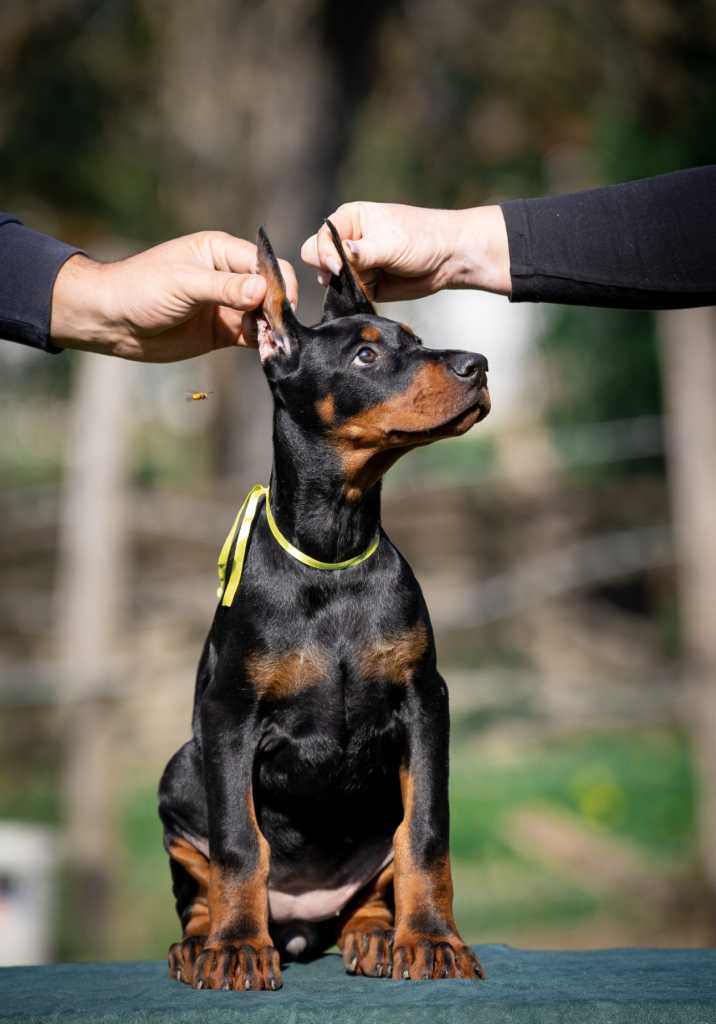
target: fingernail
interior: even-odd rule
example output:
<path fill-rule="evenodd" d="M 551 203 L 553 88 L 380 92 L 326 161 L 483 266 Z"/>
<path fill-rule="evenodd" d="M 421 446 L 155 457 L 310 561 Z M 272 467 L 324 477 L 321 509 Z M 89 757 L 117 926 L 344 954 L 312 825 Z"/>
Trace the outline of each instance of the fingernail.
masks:
<path fill-rule="evenodd" d="M 349 240 L 344 243 L 344 246 L 351 255 L 355 255 L 358 250 L 356 245 L 353 241 Z"/>
<path fill-rule="evenodd" d="M 330 256 L 325 261 L 328 267 L 331 271 L 334 276 L 340 276 L 341 268 L 337 258 Z"/>
<path fill-rule="evenodd" d="M 318 273 L 317 278 L 318 284 L 326 288 L 330 282 L 330 275 L 323 273 Z"/>
<path fill-rule="evenodd" d="M 259 300 L 263 292 L 263 282 L 261 277 L 257 276 L 252 276 L 245 281 L 242 290 L 243 299 L 249 302 L 254 302 Z"/>
<path fill-rule="evenodd" d="M 295 314 L 297 311 L 297 303 L 295 302 L 290 302 L 291 309 Z"/>

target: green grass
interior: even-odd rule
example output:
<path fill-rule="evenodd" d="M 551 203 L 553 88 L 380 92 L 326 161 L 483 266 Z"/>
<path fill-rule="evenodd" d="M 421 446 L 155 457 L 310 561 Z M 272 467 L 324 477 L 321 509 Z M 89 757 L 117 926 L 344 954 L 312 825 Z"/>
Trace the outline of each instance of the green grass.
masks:
<path fill-rule="evenodd" d="M 113 939 L 113 956 L 120 958 L 163 958 L 171 942 L 177 941 L 180 935 L 180 926 L 174 907 L 168 857 L 163 846 L 163 834 L 157 811 L 156 783 L 135 787 L 124 794 L 119 808 L 118 825 L 121 841 L 120 892 L 118 902 L 118 927 Z"/>
<path fill-rule="evenodd" d="M 599 905 L 595 898 L 569 881 L 528 861 L 511 858 L 503 858 L 475 862 L 453 857 L 452 868 L 455 893 L 455 916 L 462 935 L 467 942 L 490 941 L 505 941 L 505 931 L 515 932 L 520 929 L 567 927 L 594 915 Z"/>
<path fill-rule="evenodd" d="M 626 908 L 581 888 L 572 878 L 514 851 L 505 838 L 506 818 L 518 808 L 543 804 L 566 810 L 590 827 L 602 829 L 605 835 L 630 839 L 644 853 L 645 864 L 663 861 L 665 867 L 675 859 L 688 859 L 693 852 L 695 828 L 694 782 L 687 743 L 678 732 L 656 731 L 637 733 L 583 735 L 538 745 L 522 753 L 512 750 L 509 759 L 481 754 L 479 735 L 466 736 L 459 729 L 453 747 L 451 775 L 451 844 L 455 885 L 455 915 L 467 941 L 518 941 L 522 930 L 552 929 L 552 933 L 567 934 L 572 926 L 597 916 L 617 917 Z"/>
<path fill-rule="evenodd" d="M 452 847 L 454 855 L 465 860 L 513 856 L 502 836 L 502 823 L 507 813 L 517 806 L 537 802 L 548 802 L 571 811 L 589 823 L 640 843 L 650 855 L 668 857 L 688 855 L 692 850 L 695 825 L 694 780 L 686 741 L 677 732 L 663 731 L 586 736 L 556 740 L 503 764 L 480 755 L 479 743 L 463 741 L 453 749 L 451 789 Z"/>

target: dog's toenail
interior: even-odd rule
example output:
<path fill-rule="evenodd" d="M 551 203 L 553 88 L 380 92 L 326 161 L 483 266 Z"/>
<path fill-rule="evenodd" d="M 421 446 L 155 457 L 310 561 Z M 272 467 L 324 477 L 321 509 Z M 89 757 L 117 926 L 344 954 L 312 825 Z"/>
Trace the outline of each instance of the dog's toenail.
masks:
<path fill-rule="evenodd" d="M 204 983 L 201 979 L 197 984 L 196 988 L 198 989 L 196 990 L 200 990 L 204 987 Z"/>
<path fill-rule="evenodd" d="M 181 970 L 177 969 L 175 973 L 176 980 L 181 981 Z"/>
<path fill-rule="evenodd" d="M 358 959 L 357 957 L 354 957 L 351 962 L 350 967 L 351 972 L 355 973 L 356 969 L 357 969 Z"/>
<path fill-rule="evenodd" d="M 382 963 L 380 963 L 376 965 L 376 973 L 378 977 L 381 977 L 383 973 L 383 967 Z"/>
<path fill-rule="evenodd" d="M 249 990 L 251 986 L 251 982 L 249 978 L 247 978 L 244 984 L 244 988 L 245 990 Z"/>
<path fill-rule="evenodd" d="M 407 968 L 403 970 L 402 975 L 403 979 L 408 980 L 410 979 L 410 973 L 408 969 Z"/>
<path fill-rule="evenodd" d="M 270 980 L 270 988 L 275 991 L 276 989 L 276 982 L 273 978 L 271 979 Z"/>

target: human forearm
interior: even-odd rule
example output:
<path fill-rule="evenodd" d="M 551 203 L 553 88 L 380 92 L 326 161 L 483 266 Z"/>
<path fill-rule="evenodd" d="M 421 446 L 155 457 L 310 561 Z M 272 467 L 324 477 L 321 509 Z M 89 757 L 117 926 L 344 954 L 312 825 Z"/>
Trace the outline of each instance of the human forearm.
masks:
<path fill-rule="evenodd" d="M 562 196 L 512 201 L 503 206 L 508 231 L 514 301 L 542 301 L 594 306 L 651 309 L 689 307 L 716 304 L 716 166 L 694 169 Z"/>
<path fill-rule="evenodd" d="M 10 214 L 0 213 L 0 337 L 51 352 L 61 351 L 50 340 L 50 314 L 53 286 L 58 272 L 66 261 L 79 250 L 57 240 L 29 229 Z"/>
<path fill-rule="evenodd" d="M 447 276 L 448 280 L 446 287 L 479 289 L 503 295 L 509 295 L 511 291 L 510 258 L 505 221 L 500 206 L 490 205 L 465 210 L 453 211 L 455 219 L 451 240 L 451 258 Z"/>

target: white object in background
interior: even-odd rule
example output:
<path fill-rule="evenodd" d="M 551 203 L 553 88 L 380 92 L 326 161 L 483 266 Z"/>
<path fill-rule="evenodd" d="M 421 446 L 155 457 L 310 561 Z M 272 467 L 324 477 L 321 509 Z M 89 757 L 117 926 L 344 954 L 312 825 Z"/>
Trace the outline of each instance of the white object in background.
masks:
<path fill-rule="evenodd" d="M 0 821 L 0 965 L 39 964 L 48 962 L 52 957 L 52 937 L 57 856 L 55 838 L 51 828 L 24 823 Z"/>

